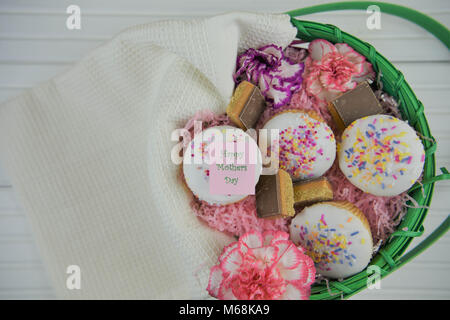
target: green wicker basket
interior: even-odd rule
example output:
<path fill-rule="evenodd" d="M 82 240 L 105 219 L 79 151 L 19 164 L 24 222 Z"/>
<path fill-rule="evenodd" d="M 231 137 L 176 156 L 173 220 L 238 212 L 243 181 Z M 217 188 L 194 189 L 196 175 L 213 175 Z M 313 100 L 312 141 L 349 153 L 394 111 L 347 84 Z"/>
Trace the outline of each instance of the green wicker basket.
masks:
<path fill-rule="evenodd" d="M 450 45 L 450 31 L 431 18 L 417 11 L 404 7 L 380 2 L 355 1 L 351 2 L 340 2 L 320 5 L 286 12 L 292 17 L 291 21 L 298 30 L 297 37 L 308 41 L 318 38 L 325 39 L 333 43 L 347 43 L 371 62 L 376 72 L 380 73 L 384 91 L 396 98 L 399 103 L 402 116 L 424 137 L 422 141 L 426 151 L 426 157 L 423 174 L 423 190 L 418 184 L 412 187 L 409 193 L 420 205 L 426 207 L 430 205 L 434 189 L 434 182 L 445 179 L 450 179 L 450 175 L 445 168 L 441 168 L 442 174 L 436 177 L 435 158 L 436 142 L 432 136 L 426 118 L 423 113 L 424 109 L 423 105 L 416 97 L 410 86 L 405 80 L 401 72 L 397 69 L 371 45 L 347 33 L 332 25 L 299 20 L 295 17 L 316 12 L 351 9 L 360 9 L 365 10 L 371 5 L 378 5 L 380 11 L 402 17 L 420 25 L 440 39 L 449 49 Z M 380 249 L 369 265 L 376 265 L 381 269 L 381 278 L 386 276 L 399 268 L 423 251 L 441 236 L 449 229 L 450 221 L 449 216 L 433 233 L 416 247 L 407 253 L 403 254 L 414 237 L 420 236 L 424 233 L 423 222 L 427 213 L 427 208 L 409 208 L 408 212 L 397 229 L 388 240 Z M 373 274 L 364 269 L 363 271 L 342 281 L 330 281 L 328 286 L 324 284 L 317 284 L 312 287 L 310 300 L 324 299 L 336 299 L 347 298 L 366 288 L 368 279 Z"/>

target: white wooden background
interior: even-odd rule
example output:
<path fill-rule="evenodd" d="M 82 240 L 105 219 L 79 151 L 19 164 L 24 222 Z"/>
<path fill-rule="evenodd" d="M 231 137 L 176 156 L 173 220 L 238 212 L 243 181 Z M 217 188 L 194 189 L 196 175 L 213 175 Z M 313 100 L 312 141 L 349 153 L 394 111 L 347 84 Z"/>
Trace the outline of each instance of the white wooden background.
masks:
<path fill-rule="evenodd" d="M 222 1 L 200 0 L 195 1 L 177 0 L 154 0 L 150 1 L 128 0 L 117 1 L 105 0 L 0 0 L 0 103 L 28 88 L 69 68 L 73 63 L 121 30 L 132 25 L 168 18 L 188 18 L 238 10 L 269 12 L 281 12 L 326 1 L 300 0 L 232 0 Z M 444 166 L 450 169 L 450 82 L 450 55 L 448 50 L 424 30 L 406 21 L 387 15 L 382 15 L 382 30 L 367 30 L 365 21 L 367 14 L 363 11 L 342 12 L 317 14 L 303 18 L 333 24 L 373 44 L 380 52 L 397 65 L 424 104 L 433 134 L 439 143 L 437 155 L 437 167 Z M 26 215 L 17 201 L 9 180 L 0 163 L 0 299 L 48 299 L 54 296 L 30 230 Z M 450 233 L 411 263 L 382 281 L 380 290 L 367 290 L 357 295 L 354 299 L 450 299 Z M 431 209 L 425 222 L 426 236 L 450 213 L 448 198 L 450 194 L 450 182 L 444 182 L 437 185 Z M 446 0 L 403 0 L 394 2 L 417 9 L 430 15 L 448 27 L 450 23 L 450 2 Z M 65 24 L 67 16 L 66 9 L 71 3 L 81 7 L 81 30 L 67 30 Z M 416 238 L 411 247 L 421 241 Z"/>

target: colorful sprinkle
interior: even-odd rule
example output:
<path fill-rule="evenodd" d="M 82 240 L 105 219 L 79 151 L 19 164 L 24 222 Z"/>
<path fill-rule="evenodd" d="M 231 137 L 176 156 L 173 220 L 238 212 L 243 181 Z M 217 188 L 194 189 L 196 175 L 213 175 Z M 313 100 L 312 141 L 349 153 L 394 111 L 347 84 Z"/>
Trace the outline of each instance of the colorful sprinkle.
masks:
<path fill-rule="evenodd" d="M 313 171 L 315 164 L 319 158 L 323 158 L 327 161 L 332 160 L 328 157 L 325 157 L 324 147 L 318 141 L 318 130 L 325 130 L 327 134 L 327 140 L 335 141 L 334 135 L 330 128 L 322 122 L 309 117 L 305 114 L 299 113 L 300 121 L 301 124 L 296 127 L 289 127 L 280 131 L 279 138 L 279 160 L 280 168 L 285 170 L 290 173 L 292 177 L 314 177 Z"/>
<path fill-rule="evenodd" d="M 352 123 L 346 130 L 344 140 L 350 138 L 352 142 L 347 144 L 343 141 L 344 147 L 342 156 L 343 162 L 342 168 L 346 176 L 365 186 L 376 185 L 383 189 L 387 189 L 392 188 L 394 183 L 405 174 L 414 161 L 413 153 L 411 149 L 413 146 L 406 142 L 409 132 L 401 127 L 397 125 L 400 120 L 394 117 L 388 116 L 374 116 L 373 121 L 364 121 L 364 118 Z M 426 161 L 424 153 L 420 155 L 420 162 Z M 348 131 L 352 129 L 353 135 Z"/>
<path fill-rule="evenodd" d="M 352 266 L 351 260 L 357 259 L 354 253 L 349 252 L 349 247 L 352 243 L 344 233 L 338 231 L 334 228 L 329 228 L 326 219 L 325 214 L 321 214 L 318 224 L 315 224 L 310 232 L 303 226 L 300 228 L 299 235 L 302 241 L 302 245 L 305 249 L 307 253 L 321 269 L 328 270 L 332 270 L 332 264 L 344 264 L 344 259 L 348 265 Z M 360 233 L 357 229 L 349 234 L 352 238 Z M 351 222 L 352 217 L 349 217 L 346 222 Z M 365 239 L 361 239 L 361 243 L 365 244 Z M 340 229 L 345 227 L 341 224 L 339 224 Z"/>

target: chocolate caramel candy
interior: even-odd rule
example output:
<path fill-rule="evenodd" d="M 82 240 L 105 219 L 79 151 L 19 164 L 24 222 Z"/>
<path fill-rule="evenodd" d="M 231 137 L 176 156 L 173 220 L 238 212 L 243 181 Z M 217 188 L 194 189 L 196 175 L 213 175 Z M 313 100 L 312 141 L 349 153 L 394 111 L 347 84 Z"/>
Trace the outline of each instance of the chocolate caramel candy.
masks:
<path fill-rule="evenodd" d="M 280 168 L 276 174 L 272 175 L 261 175 L 255 190 L 256 198 L 256 206 L 258 217 L 263 218 L 269 218 L 292 217 L 295 215 L 294 204 L 294 198 L 292 181 L 289 174 Z"/>
<path fill-rule="evenodd" d="M 356 120 L 363 117 L 382 113 L 382 108 L 379 102 L 369 84 L 365 81 L 353 89 L 344 93 L 328 103 L 328 108 L 338 128 L 341 132 L 351 123 Z"/>
<path fill-rule="evenodd" d="M 245 81 L 242 81 L 235 90 L 230 102 L 226 110 L 228 116 L 232 122 L 243 130 L 247 130 L 254 127 L 266 107 L 265 99 L 258 88 L 249 82 Z"/>
<path fill-rule="evenodd" d="M 293 188 L 294 194 L 294 207 L 299 208 L 309 206 L 318 202 L 333 200 L 333 191 L 331 185 L 326 177 L 321 177 L 316 179 L 299 182 L 294 184 Z"/>

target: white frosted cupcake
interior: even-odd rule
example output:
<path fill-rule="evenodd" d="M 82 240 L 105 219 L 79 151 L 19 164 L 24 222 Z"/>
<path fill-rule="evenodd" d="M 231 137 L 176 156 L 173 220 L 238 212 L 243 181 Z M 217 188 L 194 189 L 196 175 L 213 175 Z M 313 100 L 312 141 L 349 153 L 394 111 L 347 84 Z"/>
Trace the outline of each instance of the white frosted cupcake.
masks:
<path fill-rule="evenodd" d="M 342 135 L 342 140 L 339 150 L 338 156 L 340 169 L 351 183 L 365 192 L 380 196 L 392 196 L 397 195 L 409 189 L 421 175 L 425 158 L 424 148 L 414 129 L 405 122 L 389 115 L 373 115 L 356 120 L 346 128 Z"/>
<path fill-rule="evenodd" d="M 361 211 L 351 203 L 346 201 L 335 201 L 331 202 L 323 202 L 305 208 L 292 219 L 290 227 L 290 237 L 295 244 L 303 247 L 308 255 L 314 260 L 317 272 L 322 275 L 332 278 L 344 278 L 355 274 L 363 270 L 371 260 L 373 245 L 369 223 Z"/>
<path fill-rule="evenodd" d="M 332 165 L 336 156 L 336 144 L 334 134 L 327 124 L 318 116 L 314 113 L 310 112 L 303 112 L 299 110 L 287 110 L 275 115 L 264 125 L 264 129 L 279 129 L 279 166 L 290 174 L 292 179 L 296 181 L 315 178 L 322 176 Z"/>

